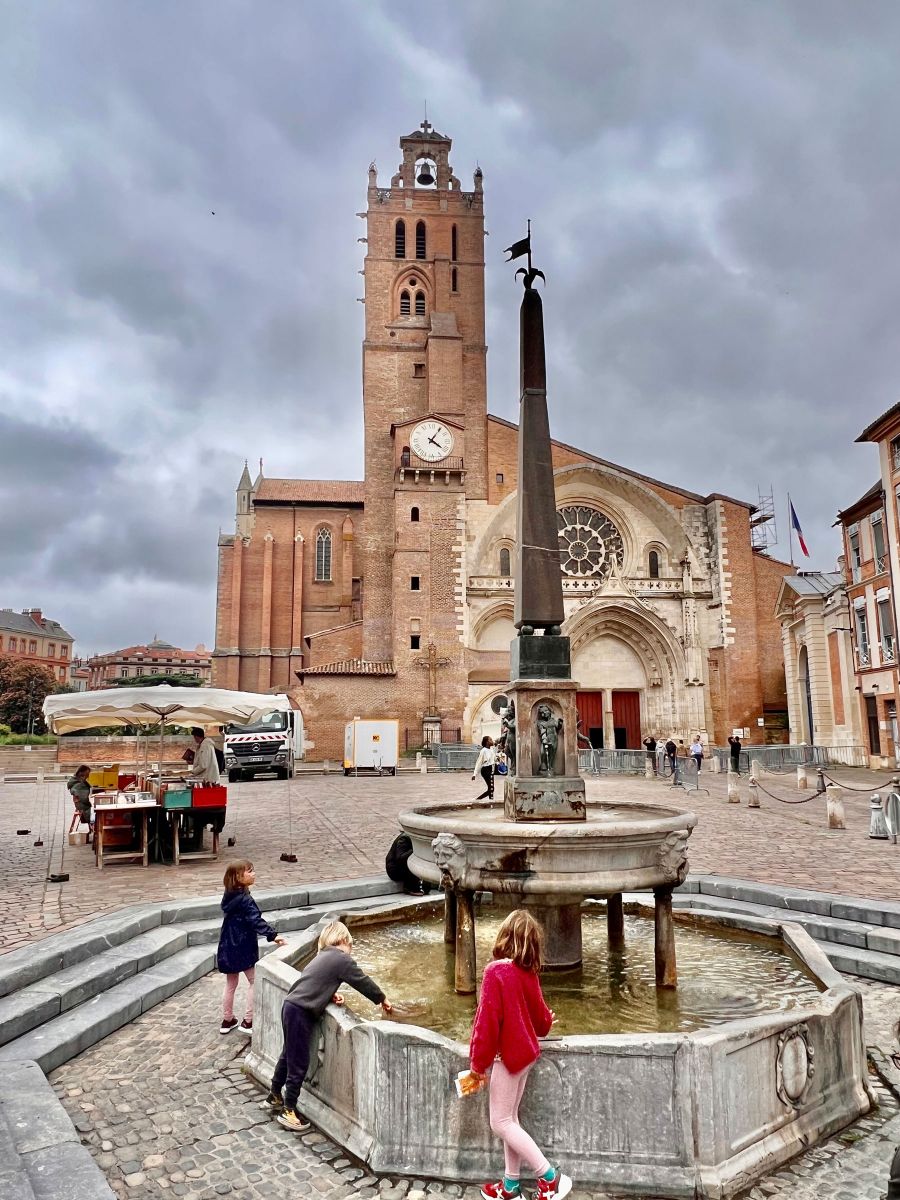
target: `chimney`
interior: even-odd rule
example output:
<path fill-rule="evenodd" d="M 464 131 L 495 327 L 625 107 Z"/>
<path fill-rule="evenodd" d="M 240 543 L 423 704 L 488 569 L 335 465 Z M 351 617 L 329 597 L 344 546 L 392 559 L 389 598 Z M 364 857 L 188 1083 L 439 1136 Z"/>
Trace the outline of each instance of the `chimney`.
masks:
<path fill-rule="evenodd" d="M 34 608 L 29 610 L 25 610 L 25 614 L 32 618 L 39 626 L 43 626 L 43 621 L 42 610 L 39 608 Z"/>

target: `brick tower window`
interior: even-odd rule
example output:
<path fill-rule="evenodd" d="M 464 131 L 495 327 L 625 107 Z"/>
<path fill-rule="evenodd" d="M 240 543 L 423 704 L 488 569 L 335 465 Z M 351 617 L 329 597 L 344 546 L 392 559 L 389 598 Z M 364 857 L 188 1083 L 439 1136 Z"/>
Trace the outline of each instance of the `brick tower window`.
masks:
<path fill-rule="evenodd" d="M 427 250 L 426 233 L 426 226 L 424 221 L 419 221 L 416 225 L 416 259 L 425 259 Z"/>
<path fill-rule="evenodd" d="M 408 316 L 411 312 L 411 305 L 410 292 L 403 290 L 400 297 L 400 312 L 401 316 Z"/>
<path fill-rule="evenodd" d="M 395 258 L 402 259 L 406 257 L 406 232 L 405 223 L 402 219 L 398 219 L 395 226 Z"/>
<path fill-rule="evenodd" d="M 316 539 L 316 570 L 315 577 L 316 581 L 330 582 L 332 578 L 332 534 L 327 528 L 321 528 L 318 533 Z"/>
<path fill-rule="evenodd" d="M 420 291 L 416 293 L 415 300 L 415 311 L 416 315 L 425 315 L 426 311 L 425 294 Z"/>
<path fill-rule="evenodd" d="M 453 224 L 451 231 L 451 260 L 456 261 L 458 257 L 458 249 L 457 226 Z"/>
<path fill-rule="evenodd" d="M 455 267 L 451 269 L 451 292 L 458 292 L 458 273 Z"/>
<path fill-rule="evenodd" d="M 651 550 L 648 557 L 648 567 L 649 577 L 654 579 L 659 578 L 659 555 L 657 551 Z"/>
<path fill-rule="evenodd" d="M 417 524 L 420 520 L 420 512 L 418 506 L 412 506 L 410 513 L 410 521 Z"/>
<path fill-rule="evenodd" d="M 416 575 L 412 575 L 410 579 L 410 591 L 420 591 L 420 576 Z"/>
<path fill-rule="evenodd" d="M 419 634 L 410 634 L 410 650 L 420 650 L 421 638 Z"/>
<path fill-rule="evenodd" d="M 499 555 L 499 571 L 501 576 L 506 577 L 510 577 L 510 551 L 508 547 L 501 547 Z"/>

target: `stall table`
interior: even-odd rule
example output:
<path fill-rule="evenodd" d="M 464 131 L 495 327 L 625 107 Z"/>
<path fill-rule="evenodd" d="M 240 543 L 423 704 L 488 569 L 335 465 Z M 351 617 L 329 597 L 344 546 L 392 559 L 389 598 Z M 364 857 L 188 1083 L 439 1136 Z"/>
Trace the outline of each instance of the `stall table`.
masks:
<path fill-rule="evenodd" d="M 102 869 L 105 862 L 141 859 L 142 866 L 147 867 L 149 859 L 148 850 L 148 821 L 150 813 L 159 810 L 155 799 L 148 795 L 136 795 L 134 799 L 120 802 L 101 793 L 94 798 L 95 825 L 94 830 L 94 846 L 97 869 Z M 134 850 L 104 851 L 104 830 L 110 814 L 124 812 L 129 814 L 136 813 L 140 815 L 140 849 Z"/>

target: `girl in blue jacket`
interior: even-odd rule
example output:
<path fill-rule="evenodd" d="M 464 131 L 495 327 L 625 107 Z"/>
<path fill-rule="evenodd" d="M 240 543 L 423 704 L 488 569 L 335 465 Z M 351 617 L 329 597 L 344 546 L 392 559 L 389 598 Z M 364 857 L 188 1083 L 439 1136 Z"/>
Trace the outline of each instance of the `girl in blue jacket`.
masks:
<path fill-rule="evenodd" d="M 224 915 L 217 953 L 217 967 L 226 977 L 220 1034 L 227 1034 L 239 1024 L 233 1013 L 234 998 L 241 972 L 250 984 L 244 1019 L 240 1024 L 241 1031 L 252 1032 L 253 988 L 256 963 L 259 957 L 258 938 L 262 936 L 278 945 L 284 945 L 286 940 L 265 920 L 249 892 L 256 879 L 253 864 L 245 860 L 229 864 L 224 875 L 224 892 L 221 903 Z"/>

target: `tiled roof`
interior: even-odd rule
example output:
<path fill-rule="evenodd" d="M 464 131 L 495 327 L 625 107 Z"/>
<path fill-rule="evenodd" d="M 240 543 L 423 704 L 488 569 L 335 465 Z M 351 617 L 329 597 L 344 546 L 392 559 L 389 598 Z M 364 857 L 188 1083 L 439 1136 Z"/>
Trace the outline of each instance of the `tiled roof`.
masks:
<path fill-rule="evenodd" d="M 783 583 L 798 595 L 828 595 L 843 584 L 842 575 L 838 572 L 805 572 L 796 575 L 786 576 Z"/>
<path fill-rule="evenodd" d="M 880 478 L 860 497 L 854 502 L 838 512 L 836 525 L 847 514 L 853 513 L 857 509 L 867 506 L 874 499 L 880 496 L 882 489 L 882 484 Z"/>
<path fill-rule="evenodd" d="M 151 661 L 176 658 L 189 661 L 209 659 L 210 654 L 177 648 L 168 644 L 155 642 L 148 645 L 137 645 L 95 656 L 92 662 L 112 661 L 140 657 Z"/>
<path fill-rule="evenodd" d="M 374 675 L 387 676 L 396 674 L 393 662 L 379 662 L 360 659 L 350 659 L 298 670 L 294 673 L 299 677 L 309 675 Z"/>
<path fill-rule="evenodd" d="M 15 633 L 23 633 L 38 636 L 50 636 L 74 641 L 73 637 L 60 624 L 45 617 L 42 625 L 37 623 L 28 613 L 17 613 L 10 610 L 0 609 L 0 630 Z"/>
<path fill-rule="evenodd" d="M 304 503 L 345 504 L 360 505 L 364 503 L 365 485 L 363 481 L 345 480 L 315 480 L 264 478 L 254 496 L 254 504 L 270 502 L 279 503 Z"/>
<path fill-rule="evenodd" d="M 900 413 L 900 402 L 897 402 L 888 409 L 866 427 L 862 432 L 855 440 L 859 443 L 878 440 L 877 432 L 882 425 L 886 425 L 896 419 Z"/>

